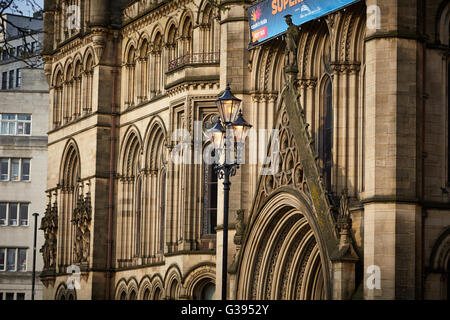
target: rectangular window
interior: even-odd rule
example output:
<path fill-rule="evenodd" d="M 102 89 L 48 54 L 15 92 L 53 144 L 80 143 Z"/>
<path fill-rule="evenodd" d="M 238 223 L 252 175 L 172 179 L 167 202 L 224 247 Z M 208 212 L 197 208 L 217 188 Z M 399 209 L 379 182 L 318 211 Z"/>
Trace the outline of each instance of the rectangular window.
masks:
<path fill-rule="evenodd" d="M 7 49 L 3 49 L 2 54 L 2 60 L 7 60 L 8 58 L 8 51 Z"/>
<path fill-rule="evenodd" d="M 17 226 L 17 217 L 18 203 L 9 203 L 8 223 L 9 226 Z"/>
<path fill-rule="evenodd" d="M 11 165 L 10 180 L 13 181 L 19 181 L 19 169 L 20 159 L 11 159 Z"/>
<path fill-rule="evenodd" d="M 9 54 L 11 57 L 15 57 L 15 49 L 16 48 L 12 47 L 11 46 Z"/>
<path fill-rule="evenodd" d="M 24 56 L 23 53 L 24 53 L 23 50 L 23 46 L 18 46 L 17 49 L 17 55 L 18 57 L 22 57 Z"/>
<path fill-rule="evenodd" d="M 28 218 L 29 214 L 28 211 L 29 205 L 25 203 L 21 203 L 23 204 L 20 204 L 20 226 L 28 226 Z"/>
<path fill-rule="evenodd" d="M 13 89 L 14 87 L 14 82 L 15 84 L 14 80 L 15 70 L 10 70 L 9 73 L 9 89 Z"/>
<path fill-rule="evenodd" d="M 0 181 L 6 181 L 8 180 L 9 164 L 9 159 L 5 158 L 1 158 L 3 159 L 0 159 Z"/>
<path fill-rule="evenodd" d="M 18 254 L 17 267 L 17 271 L 26 271 L 26 267 L 27 251 L 26 249 L 18 249 Z"/>
<path fill-rule="evenodd" d="M 6 295 L 5 300 L 14 300 L 14 293 L 7 292 Z"/>
<path fill-rule="evenodd" d="M 25 293 L 17 293 L 16 296 L 16 300 L 25 300 Z"/>
<path fill-rule="evenodd" d="M 7 88 L 7 80 L 8 74 L 7 72 L 3 72 L 2 75 L 2 90 L 6 90 Z"/>
<path fill-rule="evenodd" d="M 31 114 L 1 114 L 1 135 L 31 135 Z"/>
<path fill-rule="evenodd" d="M 5 271 L 5 258 L 6 252 L 5 254 L 6 249 L 4 248 L 0 248 L 0 271 Z"/>
<path fill-rule="evenodd" d="M 3 292 L 0 292 L 0 300 L 3 300 Z"/>
<path fill-rule="evenodd" d="M 9 248 L 7 251 L 7 271 L 15 271 L 16 269 L 15 263 L 16 261 L 16 249 L 13 248 Z"/>
<path fill-rule="evenodd" d="M 6 225 L 7 217 L 7 203 L 2 202 L 1 204 L 0 202 L 0 226 L 2 226 Z"/>
<path fill-rule="evenodd" d="M 30 179 L 30 159 L 21 159 L 21 180 L 24 181 L 29 181 Z"/>
<path fill-rule="evenodd" d="M 21 80 L 22 76 L 21 73 L 21 69 L 16 69 L 16 87 L 21 87 Z"/>

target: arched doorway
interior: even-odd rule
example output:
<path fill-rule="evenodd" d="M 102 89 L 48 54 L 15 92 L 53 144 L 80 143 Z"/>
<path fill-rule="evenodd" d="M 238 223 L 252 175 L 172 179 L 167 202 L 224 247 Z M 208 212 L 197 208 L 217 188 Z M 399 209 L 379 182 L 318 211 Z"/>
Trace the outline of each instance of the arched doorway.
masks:
<path fill-rule="evenodd" d="M 259 212 L 258 217 L 254 222 L 242 252 L 242 260 L 239 274 L 237 299 L 276 299 L 289 300 L 293 299 L 306 300 L 315 300 L 328 298 L 329 287 L 328 282 L 328 265 L 324 258 L 317 239 L 314 225 L 309 222 L 308 205 L 304 203 L 295 195 L 296 191 L 280 192 L 269 199 Z"/>

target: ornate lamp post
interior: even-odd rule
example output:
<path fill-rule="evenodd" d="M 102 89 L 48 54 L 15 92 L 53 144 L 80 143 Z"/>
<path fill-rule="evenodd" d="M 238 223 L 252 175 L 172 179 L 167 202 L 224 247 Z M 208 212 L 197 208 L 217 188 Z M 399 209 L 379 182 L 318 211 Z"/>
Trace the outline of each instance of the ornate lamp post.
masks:
<path fill-rule="evenodd" d="M 219 179 L 224 179 L 223 183 L 224 197 L 223 236 L 222 284 L 222 300 L 227 300 L 227 264 L 228 242 L 228 215 L 229 203 L 230 177 L 235 175 L 240 162 L 238 146 L 244 146 L 248 129 L 253 127 L 245 121 L 240 110 L 240 106 L 241 100 L 237 98 L 231 93 L 229 85 L 227 85 L 225 91 L 221 97 L 216 100 L 220 116 L 214 126 L 209 130 L 210 136 L 210 140 L 213 144 L 215 149 L 224 151 L 222 161 L 216 161 L 214 168 L 218 175 Z M 231 152 L 237 156 L 230 157 Z"/>

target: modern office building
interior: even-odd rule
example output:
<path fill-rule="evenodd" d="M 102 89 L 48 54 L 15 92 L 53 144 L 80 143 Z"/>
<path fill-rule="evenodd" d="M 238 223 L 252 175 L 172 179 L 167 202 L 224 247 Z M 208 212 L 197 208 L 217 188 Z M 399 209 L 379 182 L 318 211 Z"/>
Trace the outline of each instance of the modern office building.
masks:
<path fill-rule="evenodd" d="M 11 21 L 11 25 L 7 23 L 1 38 L 0 71 L 2 82 L 0 90 L 0 300 L 12 300 L 31 299 L 34 233 L 35 223 L 33 213 L 39 213 L 37 228 L 45 210 L 45 198 L 47 163 L 48 99 L 48 87 L 43 70 L 42 62 L 39 56 L 42 38 L 42 19 L 6 14 L 3 19 Z M 43 232 L 37 229 L 36 276 L 35 299 L 42 299 L 42 284 L 39 280 L 38 276 L 43 267 L 42 255 L 38 252 L 44 241 Z M 24 34 L 19 32 L 12 25 L 29 30 Z"/>

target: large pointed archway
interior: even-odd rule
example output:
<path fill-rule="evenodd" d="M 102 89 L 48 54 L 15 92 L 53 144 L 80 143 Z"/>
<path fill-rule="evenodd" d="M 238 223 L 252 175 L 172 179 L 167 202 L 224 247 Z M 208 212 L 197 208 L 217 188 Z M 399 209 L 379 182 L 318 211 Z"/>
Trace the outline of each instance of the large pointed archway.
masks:
<path fill-rule="evenodd" d="M 238 299 L 328 299 L 329 285 L 329 276 L 327 259 L 323 254 L 315 235 L 314 229 L 308 221 L 310 206 L 306 201 L 302 200 L 302 195 L 295 189 L 288 187 L 281 189 L 268 199 L 260 210 L 257 218 L 253 223 L 245 245 L 242 250 L 242 260 L 238 283 Z"/>
<path fill-rule="evenodd" d="M 312 156 L 304 154 L 306 148 L 299 149 L 291 129 L 289 116 L 283 101 L 281 101 L 277 119 L 278 139 L 272 138 L 271 145 L 271 152 L 277 151 L 265 169 L 271 168 L 270 174 L 261 175 L 250 219 L 239 256 L 236 298 L 241 299 L 329 299 L 331 295 L 331 286 L 330 282 L 331 268 L 327 239 L 324 235 L 324 222 L 329 219 L 321 219 L 316 213 L 315 201 L 310 191 L 310 184 L 314 187 L 315 183 L 307 183 L 307 174 L 304 170 L 305 161 L 302 161 L 302 156 Z M 331 212 L 326 212 L 325 215 L 331 215 Z M 334 238 L 334 234 L 328 236 Z"/>

